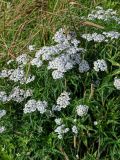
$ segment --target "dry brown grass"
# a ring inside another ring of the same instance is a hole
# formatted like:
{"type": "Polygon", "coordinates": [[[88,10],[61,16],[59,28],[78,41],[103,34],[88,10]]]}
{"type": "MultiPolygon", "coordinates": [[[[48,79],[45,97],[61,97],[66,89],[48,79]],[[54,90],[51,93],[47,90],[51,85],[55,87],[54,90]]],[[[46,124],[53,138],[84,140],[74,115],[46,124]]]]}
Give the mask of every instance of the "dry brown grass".
{"type": "MultiPolygon", "coordinates": [[[[81,25],[96,27],[101,28],[103,27],[96,24],[93,24],[81,22],[80,21],[80,17],[75,14],[70,14],[70,8],[71,8],[82,11],[86,10],[87,8],[85,5],[81,4],[76,0],[60,0],[62,1],[56,0],[14,0],[11,4],[7,3],[3,0],[0,3],[0,19],[0,53],[1,57],[6,55],[11,57],[14,58],[19,54],[24,51],[26,51],[26,47],[35,40],[41,45],[44,45],[48,41],[50,34],[55,32],[58,27],[65,26],[66,24],[69,26],[77,27],[81,25]]],[[[95,2],[93,1],[93,3],[97,3],[95,2]]]]}
{"type": "Polygon", "coordinates": [[[56,1],[56,2],[52,4],[52,2],[49,7],[48,9],[48,3],[50,3],[48,0],[35,0],[31,2],[27,0],[18,0],[20,1],[15,1],[10,5],[4,1],[1,1],[0,4],[1,19],[0,20],[0,41],[1,45],[0,50],[0,54],[1,56],[5,56],[7,55],[13,58],[15,58],[17,54],[23,52],[28,44],[32,42],[35,38],[40,37],[43,44],[45,44],[49,37],[49,32],[54,32],[56,29],[56,24],[55,22],[57,18],[63,16],[68,10],[65,6],[67,2],[68,1],[56,1]]]}
{"type": "MultiPolygon", "coordinates": [[[[11,6],[8,7],[8,4],[3,1],[1,3],[0,1],[1,20],[0,19],[1,24],[0,29],[0,41],[1,43],[0,52],[4,52],[11,56],[11,57],[15,57],[16,51],[19,52],[19,49],[14,49],[18,47],[21,48],[21,47],[24,49],[27,44],[39,33],[39,28],[42,28],[39,26],[42,26],[42,23],[39,23],[41,19],[45,19],[46,17],[47,6],[48,1],[47,0],[43,2],[42,0],[37,0],[30,3],[28,0],[21,0],[18,2],[14,1],[11,6]],[[31,32],[30,29],[27,31],[26,31],[29,26],[34,24],[34,28],[32,25],[31,32]],[[24,34],[28,35],[28,37],[23,37],[24,34]]],[[[4,55],[6,54],[2,53],[0,54],[4,55]]],[[[20,50],[21,51],[23,49],[20,49],[20,50]]]]}

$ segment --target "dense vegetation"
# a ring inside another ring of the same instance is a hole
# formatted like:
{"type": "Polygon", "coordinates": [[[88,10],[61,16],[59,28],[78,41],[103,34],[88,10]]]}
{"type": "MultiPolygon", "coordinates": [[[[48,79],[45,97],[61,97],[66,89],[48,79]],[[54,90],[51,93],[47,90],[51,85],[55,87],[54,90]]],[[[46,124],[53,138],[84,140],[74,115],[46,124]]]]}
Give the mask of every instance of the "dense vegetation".
{"type": "Polygon", "coordinates": [[[3,160],[83,160],[119,160],[120,158],[120,67],[120,48],[119,44],[120,34],[120,2],[116,0],[47,0],[15,0],[11,1],[3,0],[0,3],[0,159],[3,160]]]}

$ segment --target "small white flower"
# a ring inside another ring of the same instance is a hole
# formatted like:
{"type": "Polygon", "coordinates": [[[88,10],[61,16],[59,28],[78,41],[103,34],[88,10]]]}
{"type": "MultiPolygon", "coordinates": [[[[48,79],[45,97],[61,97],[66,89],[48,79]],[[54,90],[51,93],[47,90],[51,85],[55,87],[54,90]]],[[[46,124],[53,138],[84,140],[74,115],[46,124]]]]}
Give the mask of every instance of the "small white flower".
{"type": "Polygon", "coordinates": [[[57,71],[59,70],[54,70],[52,73],[53,79],[58,79],[63,78],[64,75],[63,72],[57,71]]]}
{"type": "Polygon", "coordinates": [[[16,60],[19,65],[22,64],[24,65],[27,64],[27,63],[29,60],[27,56],[27,54],[23,54],[19,56],[16,58],[16,60]]]}
{"type": "Polygon", "coordinates": [[[57,101],[57,105],[61,108],[65,108],[70,104],[69,100],[70,102],[70,96],[69,98],[70,93],[69,93],[65,91],[62,93],[61,94],[58,98],[57,101]]]}
{"type": "Polygon", "coordinates": [[[3,126],[1,127],[0,128],[0,133],[3,133],[5,131],[5,127],[3,126]]]}
{"type": "Polygon", "coordinates": [[[87,114],[89,107],[85,105],[80,105],[76,107],[76,109],[78,116],[82,116],[81,117],[87,114]]]}
{"type": "Polygon", "coordinates": [[[75,122],[77,122],[77,119],[72,120],[75,122]]]}
{"type": "Polygon", "coordinates": [[[27,89],[29,90],[26,90],[24,94],[24,98],[26,98],[32,96],[32,92],[33,93],[31,89],[27,89]]]}
{"type": "Polygon", "coordinates": [[[70,129],[69,128],[65,128],[64,131],[64,133],[67,133],[70,129]]]}
{"type": "Polygon", "coordinates": [[[5,78],[9,76],[8,74],[8,70],[5,69],[1,71],[0,74],[0,78],[5,78]]]}
{"type": "Polygon", "coordinates": [[[52,110],[55,111],[59,111],[63,108],[65,108],[70,104],[69,100],[70,102],[70,97],[68,96],[71,94],[65,91],[64,92],[60,94],[60,95],[57,99],[57,105],[53,105],[52,110]]]}
{"type": "Polygon", "coordinates": [[[120,78],[115,77],[114,81],[114,85],[116,89],[120,90],[120,78]]]}
{"type": "Polygon", "coordinates": [[[67,38],[65,34],[65,30],[61,28],[61,29],[58,30],[55,34],[53,38],[55,42],[60,43],[62,43],[67,40],[67,38]]]}
{"type": "Polygon", "coordinates": [[[31,65],[34,65],[38,67],[38,68],[42,66],[43,62],[38,58],[35,58],[31,61],[31,65]]]}
{"type": "Polygon", "coordinates": [[[101,71],[107,71],[107,65],[105,61],[106,60],[101,59],[101,60],[94,61],[94,70],[98,72],[101,71]]]}
{"type": "Polygon", "coordinates": [[[58,126],[55,130],[56,133],[61,134],[62,132],[62,130],[65,125],[60,125],[62,126],[58,126]]]}
{"type": "Polygon", "coordinates": [[[4,91],[0,91],[0,101],[5,102],[6,102],[8,97],[7,96],[6,92],[4,91]]]}
{"type": "Polygon", "coordinates": [[[8,101],[12,100],[18,102],[22,102],[24,99],[24,91],[25,90],[21,89],[17,86],[18,87],[13,88],[8,98],[8,101]]]}
{"type": "Polygon", "coordinates": [[[62,139],[63,137],[60,133],[58,136],[58,139],[62,139]]]}
{"type": "Polygon", "coordinates": [[[62,121],[62,119],[61,118],[57,118],[56,117],[55,122],[57,125],[61,125],[62,121]]]}
{"type": "Polygon", "coordinates": [[[74,134],[78,134],[78,130],[76,126],[75,125],[72,127],[72,131],[74,134]]]}
{"type": "Polygon", "coordinates": [[[28,48],[30,51],[34,51],[35,49],[35,45],[29,45],[28,48]]]}
{"type": "Polygon", "coordinates": [[[20,82],[20,83],[25,81],[24,80],[25,75],[24,70],[18,67],[18,68],[12,71],[9,77],[9,79],[15,82],[21,81],[20,82]]]}
{"type": "Polygon", "coordinates": [[[25,84],[27,84],[35,80],[35,76],[33,75],[34,76],[29,75],[25,82],[27,83],[25,84]]]}
{"type": "Polygon", "coordinates": [[[86,60],[82,60],[79,65],[79,70],[81,73],[86,72],[90,69],[88,62],[86,60]]]}
{"type": "Polygon", "coordinates": [[[92,35],[90,34],[82,34],[82,36],[80,36],[88,41],[92,41],[93,39],[92,35]]]}
{"type": "Polygon", "coordinates": [[[95,127],[98,123],[97,121],[94,121],[94,122],[95,127]]]}
{"type": "Polygon", "coordinates": [[[0,118],[2,118],[5,114],[6,116],[6,110],[0,110],[0,118]]]}
{"type": "Polygon", "coordinates": [[[77,153],[76,158],[79,159],[79,155],[77,153]]]}
{"type": "Polygon", "coordinates": [[[30,113],[36,111],[36,100],[32,99],[30,100],[25,104],[25,108],[23,110],[25,114],[28,113],[30,113]]]}
{"type": "Polygon", "coordinates": [[[55,131],[58,135],[58,138],[61,139],[65,133],[67,133],[69,130],[69,128],[65,128],[65,125],[63,124],[59,126],[55,129],[55,131]]]}
{"type": "Polygon", "coordinates": [[[37,110],[42,114],[46,112],[46,110],[47,106],[48,106],[46,101],[37,101],[36,106],[37,110]]]}

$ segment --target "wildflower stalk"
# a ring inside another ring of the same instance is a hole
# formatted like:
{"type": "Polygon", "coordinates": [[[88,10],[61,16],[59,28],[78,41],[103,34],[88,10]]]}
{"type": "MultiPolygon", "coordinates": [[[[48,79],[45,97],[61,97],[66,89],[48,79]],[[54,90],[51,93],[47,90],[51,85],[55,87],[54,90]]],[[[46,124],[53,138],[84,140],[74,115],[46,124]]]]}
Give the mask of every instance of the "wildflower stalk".
{"type": "Polygon", "coordinates": [[[89,100],[93,97],[94,93],[94,85],[95,84],[91,83],[91,87],[90,92],[89,100]]]}
{"type": "Polygon", "coordinates": [[[74,135],[74,148],[76,148],[76,139],[77,139],[76,135],[74,135]]]}
{"type": "Polygon", "coordinates": [[[61,152],[64,156],[65,160],[69,160],[69,157],[68,156],[62,147],[61,145],[60,150],[61,152]]]}
{"type": "Polygon", "coordinates": [[[65,91],[67,88],[67,82],[65,78],[65,91]]]}

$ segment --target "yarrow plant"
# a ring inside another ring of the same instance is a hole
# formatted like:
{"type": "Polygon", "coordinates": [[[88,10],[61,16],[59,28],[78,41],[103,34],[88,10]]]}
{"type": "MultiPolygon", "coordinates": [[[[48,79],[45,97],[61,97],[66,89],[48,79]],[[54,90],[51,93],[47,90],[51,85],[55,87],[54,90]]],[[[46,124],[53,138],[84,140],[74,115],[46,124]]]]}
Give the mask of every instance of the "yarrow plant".
{"type": "Polygon", "coordinates": [[[42,114],[46,112],[47,104],[46,100],[45,102],[44,100],[43,102],[39,100],[40,101],[36,101],[33,99],[31,100],[30,100],[25,104],[24,113],[27,114],[25,113],[30,113],[36,111],[36,109],[42,114]]]}
{"type": "Polygon", "coordinates": [[[109,22],[114,21],[118,23],[119,25],[120,23],[120,19],[118,14],[117,13],[117,12],[110,8],[111,9],[104,10],[103,7],[99,6],[98,6],[93,10],[92,11],[89,15],[88,13],[87,19],[86,17],[83,17],[83,19],[93,20],[97,20],[96,19],[105,21],[109,22]]]}
{"type": "Polygon", "coordinates": [[[19,86],[15,87],[14,87],[8,96],[7,93],[5,91],[1,91],[0,94],[0,101],[5,102],[3,103],[8,102],[12,100],[20,103],[21,102],[28,97],[32,96],[32,90],[29,89],[25,91],[24,90],[19,88],[19,86]]]}
{"type": "Polygon", "coordinates": [[[87,114],[88,110],[89,107],[85,105],[79,105],[79,107],[78,105],[76,109],[78,116],[80,116],[81,117],[87,114]]]}
{"type": "Polygon", "coordinates": [[[56,106],[54,105],[52,109],[54,112],[54,110],[57,111],[61,111],[62,108],[66,108],[70,103],[69,99],[70,101],[70,99],[69,95],[71,94],[64,91],[63,93],[60,93],[62,94],[58,97],[57,101],[57,105],[56,106]]]}
{"type": "MultiPolygon", "coordinates": [[[[119,129],[118,120],[120,115],[118,110],[119,102],[118,104],[120,86],[119,69],[119,59],[117,47],[117,44],[120,34],[115,28],[120,22],[117,12],[112,9],[105,10],[98,5],[87,17],[83,17],[80,19],[92,21],[90,22],[95,27],[97,22],[106,23],[116,23],[113,29],[105,28],[102,30],[95,28],[93,28],[92,32],[86,30],[85,27],[77,28],[74,23],[74,27],[63,27],[58,29],[51,38],[51,32],[50,34],[48,44],[47,42],[41,43],[41,49],[34,40],[34,45],[28,44],[26,53],[21,54],[15,58],[7,60],[5,64],[1,63],[0,80],[0,108],[0,135],[7,136],[7,132],[11,132],[14,134],[13,139],[13,146],[18,144],[18,148],[9,150],[8,153],[12,152],[17,153],[15,158],[23,160],[32,159],[92,159],[104,159],[103,156],[111,148],[111,144],[118,144],[116,140],[118,135],[117,130],[119,129]],[[24,149],[24,155],[21,159],[21,150],[24,149]],[[104,138],[107,143],[103,144],[104,138]],[[4,121],[4,116],[6,117],[4,121]]],[[[6,143],[10,143],[6,140],[4,146],[1,141],[0,150],[2,145],[2,150],[6,149],[6,143]]],[[[117,159],[112,157],[106,157],[109,159],[117,159]]],[[[75,16],[71,14],[71,18],[75,16]]]]}
{"type": "Polygon", "coordinates": [[[105,61],[106,60],[101,59],[103,60],[100,60],[94,61],[94,70],[98,72],[101,71],[107,71],[107,65],[105,61]]]}
{"type": "Polygon", "coordinates": [[[120,90],[120,78],[115,77],[114,81],[114,85],[116,89],[120,90]]]}
{"type": "Polygon", "coordinates": [[[89,70],[89,66],[87,62],[82,60],[81,55],[85,50],[84,49],[79,47],[79,45],[80,41],[76,39],[76,36],[74,32],[71,32],[66,35],[65,33],[65,29],[61,28],[60,30],[56,32],[53,38],[53,40],[58,44],[49,47],[47,46],[46,46],[42,48],[38,51],[36,52],[35,57],[31,62],[32,65],[36,65],[37,67],[41,67],[43,63],[43,61],[48,61],[48,70],[53,70],[52,74],[53,78],[54,79],[58,79],[63,78],[64,74],[69,70],[72,69],[77,63],[82,69],[79,70],[83,72],[89,70]]]}

